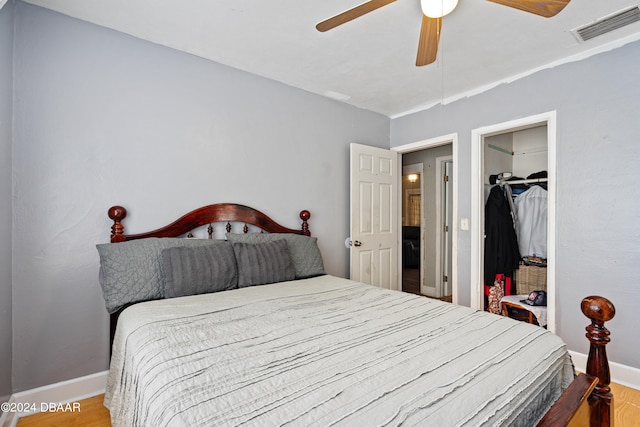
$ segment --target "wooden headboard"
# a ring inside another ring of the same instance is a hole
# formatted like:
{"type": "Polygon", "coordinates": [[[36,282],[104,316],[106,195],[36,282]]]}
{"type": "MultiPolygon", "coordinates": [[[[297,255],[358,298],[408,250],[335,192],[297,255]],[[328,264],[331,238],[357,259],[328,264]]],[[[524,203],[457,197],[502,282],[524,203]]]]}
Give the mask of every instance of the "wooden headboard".
{"type": "MultiPolygon", "coordinates": [[[[126,218],[127,210],[121,206],[112,206],[108,211],[108,216],[113,222],[111,229],[111,242],[116,243],[145,238],[176,237],[188,235],[194,230],[203,226],[207,226],[208,239],[212,239],[214,235],[214,225],[223,222],[226,232],[231,232],[231,223],[244,223],[243,232],[248,234],[250,225],[256,227],[263,231],[270,233],[290,233],[310,236],[308,221],[311,215],[308,210],[303,210],[298,214],[302,222],[300,229],[291,229],[277,223],[259,210],[239,204],[225,203],[204,206],[191,211],[169,224],[152,231],[135,234],[125,234],[125,229],[122,221],[126,218]]],[[[127,306],[125,306],[110,315],[110,345],[112,345],[118,318],[120,314],[127,306]]]]}
{"type": "Polygon", "coordinates": [[[311,213],[307,210],[303,210],[298,214],[303,223],[300,230],[287,228],[277,223],[260,211],[244,205],[227,203],[221,203],[204,206],[187,213],[172,223],[152,231],[130,235],[124,234],[124,227],[122,223],[128,212],[121,206],[114,206],[108,209],[108,215],[114,222],[111,228],[111,242],[114,243],[144,238],[157,237],[178,237],[187,234],[199,227],[208,225],[208,238],[213,238],[214,229],[213,223],[226,223],[225,227],[227,232],[231,232],[231,222],[244,223],[243,233],[249,232],[248,224],[270,233],[292,233],[310,236],[308,221],[311,213]]]}

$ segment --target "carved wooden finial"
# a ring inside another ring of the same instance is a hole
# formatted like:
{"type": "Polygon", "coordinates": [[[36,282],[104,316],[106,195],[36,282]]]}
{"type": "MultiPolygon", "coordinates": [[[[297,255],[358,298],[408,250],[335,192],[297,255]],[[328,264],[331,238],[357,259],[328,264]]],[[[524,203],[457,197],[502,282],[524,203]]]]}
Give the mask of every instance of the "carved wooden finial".
{"type": "Polygon", "coordinates": [[[308,222],[307,222],[310,217],[310,212],[307,210],[302,210],[299,215],[302,221],[302,230],[303,234],[308,235],[310,235],[309,229],[308,222]]]}
{"type": "Polygon", "coordinates": [[[610,374],[608,360],[605,347],[610,340],[610,333],[603,323],[610,320],[615,316],[615,307],[608,299],[597,296],[590,296],[582,299],[581,306],[583,314],[591,320],[591,324],[586,327],[586,336],[590,342],[590,348],[586,368],[587,374],[598,377],[598,384],[589,399],[589,404],[591,408],[591,425],[608,425],[613,418],[612,414],[613,408],[613,397],[610,387],[610,374]]]}
{"type": "Polygon", "coordinates": [[[111,242],[120,242],[124,240],[123,233],[124,235],[124,227],[122,224],[122,220],[126,217],[127,213],[126,209],[121,206],[112,206],[108,211],[108,217],[114,221],[114,223],[111,228],[111,242]]]}
{"type": "Polygon", "coordinates": [[[603,323],[612,319],[615,315],[615,307],[608,299],[598,296],[589,296],[582,299],[581,307],[583,314],[594,322],[598,322],[603,323]]]}

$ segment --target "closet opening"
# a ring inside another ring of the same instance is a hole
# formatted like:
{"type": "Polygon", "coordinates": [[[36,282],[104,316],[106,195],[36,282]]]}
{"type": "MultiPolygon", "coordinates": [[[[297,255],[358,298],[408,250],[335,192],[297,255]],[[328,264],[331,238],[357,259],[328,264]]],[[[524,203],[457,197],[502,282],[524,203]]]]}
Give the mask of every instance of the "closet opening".
{"type": "Polygon", "coordinates": [[[541,306],[526,307],[536,311],[529,319],[529,311],[518,304],[533,291],[546,291],[547,245],[547,197],[548,166],[547,151],[547,125],[486,137],[484,143],[485,250],[484,255],[484,309],[495,314],[505,314],[518,319],[524,318],[541,326],[546,326],[546,309],[541,306]],[[512,303],[503,308],[504,299],[512,303]]]}
{"type": "Polygon", "coordinates": [[[473,223],[478,225],[477,233],[472,233],[472,261],[477,263],[472,271],[472,283],[477,283],[477,288],[472,290],[472,307],[536,324],[555,330],[555,282],[554,265],[555,241],[555,113],[547,113],[542,121],[538,116],[474,131],[475,150],[471,154],[477,167],[472,173],[478,177],[479,185],[473,190],[474,210],[473,223]],[[527,301],[533,291],[543,291],[537,301],[527,301]]]}

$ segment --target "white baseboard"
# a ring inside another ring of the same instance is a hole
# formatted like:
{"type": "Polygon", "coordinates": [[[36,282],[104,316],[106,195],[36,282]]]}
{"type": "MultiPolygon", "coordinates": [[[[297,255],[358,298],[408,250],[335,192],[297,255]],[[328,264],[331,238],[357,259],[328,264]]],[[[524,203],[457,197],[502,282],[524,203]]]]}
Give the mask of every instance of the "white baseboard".
{"type": "MultiPolygon", "coordinates": [[[[18,417],[17,414],[10,412],[6,412],[2,411],[4,412],[0,412],[0,426],[3,427],[14,427],[17,425],[17,421],[18,417]]],[[[14,400],[13,396],[10,396],[7,402],[11,405],[14,401],[14,400]]]]}
{"type": "Polygon", "coordinates": [[[10,397],[9,402],[14,404],[18,407],[32,404],[34,411],[18,413],[9,413],[4,420],[0,419],[2,427],[15,427],[19,417],[30,415],[41,410],[42,404],[63,404],[75,402],[104,393],[106,386],[108,371],[104,371],[93,374],[25,391],[16,393],[10,397]]]}
{"type": "MultiPolygon", "coordinates": [[[[609,362],[610,372],[612,382],[639,390],[640,390],[640,369],[621,364],[614,362],[609,362]]],[[[588,357],[587,355],[569,350],[572,360],[577,371],[586,372],[586,365],[588,357]]]]}

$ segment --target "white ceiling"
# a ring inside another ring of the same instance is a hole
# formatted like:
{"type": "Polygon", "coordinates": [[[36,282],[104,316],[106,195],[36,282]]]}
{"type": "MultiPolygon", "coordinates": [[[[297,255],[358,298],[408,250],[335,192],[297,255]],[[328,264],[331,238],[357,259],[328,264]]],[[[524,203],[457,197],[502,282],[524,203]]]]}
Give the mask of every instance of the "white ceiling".
{"type": "Polygon", "coordinates": [[[163,45],[187,52],[324,96],[334,93],[348,96],[347,103],[393,117],[472,93],[535,70],[600,51],[610,49],[640,38],[640,22],[583,43],[578,42],[571,30],[636,4],[640,0],[574,0],[556,17],[544,18],[483,0],[460,0],[457,8],[444,19],[437,62],[424,67],[414,66],[421,21],[420,0],[399,0],[323,34],[314,29],[317,23],[365,1],[357,0],[24,0],[68,15],[163,45]]]}

